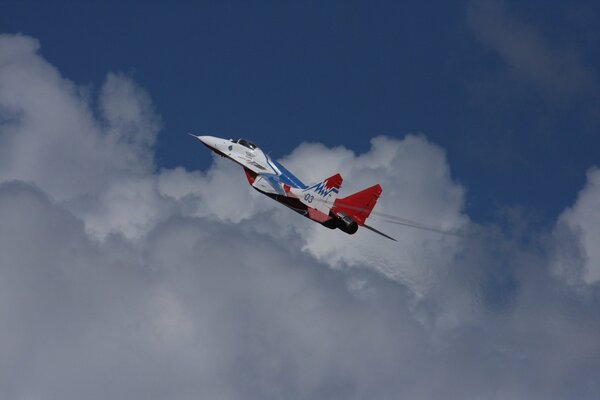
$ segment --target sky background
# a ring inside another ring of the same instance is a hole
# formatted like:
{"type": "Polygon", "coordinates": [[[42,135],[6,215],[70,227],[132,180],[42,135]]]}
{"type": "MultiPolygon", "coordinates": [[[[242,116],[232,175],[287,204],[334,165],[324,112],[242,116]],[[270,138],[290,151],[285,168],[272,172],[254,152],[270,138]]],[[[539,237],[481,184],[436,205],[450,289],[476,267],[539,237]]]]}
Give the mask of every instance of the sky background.
{"type": "Polygon", "coordinates": [[[466,205],[471,216],[484,222],[495,218],[498,206],[521,205],[554,219],[573,199],[573,194],[584,186],[584,171],[598,162],[599,88],[597,69],[599,62],[598,2],[579,0],[567,3],[559,1],[490,3],[466,2],[231,2],[227,1],[183,2],[171,6],[158,2],[71,2],[4,2],[0,22],[3,32],[29,34],[42,41],[41,53],[67,77],[82,85],[99,88],[107,71],[126,73],[150,93],[164,125],[158,136],[155,157],[158,167],[206,168],[209,160],[190,145],[186,131],[225,137],[250,137],[277,158],[305,141],[344,146],[361,153],[367,149],[369,138],[381,134],[398,137],[419,131],[446,150],[454,176],[469,188],[466,205]]]}
{"type": "Polygon", "coordinates": [[[193,2],[170,5],[153,2],[0,1],[0,397],[19,399],[361,398],[462,399],[595,399],[599,398],[600,342],[600,66],[600,6],[594,1],[557,2],[469,1],[404,4],[397,2],[193,2]],[[398,239],[397,244],[361,230],[352,237],[310,222],[250,189],[239,166],[210,154],[187,133],[250,138],[307,183],[339,172],[344,176],[343,195],[379,182],[384,188],[377,211],[461,232],[461,236],[442,235],[370,219],[372,225],[398,239]]]}

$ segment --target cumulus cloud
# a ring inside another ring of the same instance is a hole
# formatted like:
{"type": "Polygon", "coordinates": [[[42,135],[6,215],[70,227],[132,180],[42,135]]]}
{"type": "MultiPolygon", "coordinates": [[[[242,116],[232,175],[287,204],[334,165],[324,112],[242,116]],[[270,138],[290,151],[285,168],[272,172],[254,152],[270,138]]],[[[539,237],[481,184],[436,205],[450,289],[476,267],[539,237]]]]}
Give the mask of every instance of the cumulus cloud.
{"type": "Polygon", "coordinates": [[[461,238],[389,225],[374,217],[371,223],[398,239],[397,244],[365,231],[352,236],[326,229],[293,213],[249,188],[239,167],[217,157],[207,171],[156,170],[151,152],[161,123],[146,92],[123,74],[109,74],[100,89],[86,92],[62,75],[40,55],[37,40],[19,35],[1,35],[0,40],[0,341],[0,396],[4,398],[147,398],[418,398],[596,398],[600,389],[594,372],[600,367],[598,296],[584,297],[553,267],[559,258],[564,264],[574,253],[583,260],[584,282],[594,294],[598,260],[592,246],[597,236],[597,171],[593,169],[574,206],[560,217],[555,240],[537,233],[532,245],[494,226],[476,226],[464,212],[465,188],[453,179],[443,149],[417,134],[400,139],[373,137],[369,151],[359,155],[344,147],[329,148],[317,143],[304,143],[280,161],[306,181],[319,180],[338,171],[345,177],[342,196],[379,181],[385,189],[377,210],[469,233],[461,238]]]}
{"type": "MultiPolygon", "coordinates": [[[[366,154],[356,155],[342,147],[331,150],[319,144],[303,144],[283,160],[286,165],[311,180],[317,181],[323,178],[315,174],[327,176],[339,171],[346,180],[342,196],[377,183],[381,184],[385,193],[377,207],[380,212],[395,215],[406,216],[450,230],[459,229],[468,223],[468,218],[462,212],[464,200],[464,188],[452,180],[444,151],[437,146],[428,142],[425,137],[410,135],[401,140],[379,137],[372,139],[370,149],[366,154]],[[324,169],[316,169],[310,166],[319,165],[319,160],[323,160],[324,169]]],[[[461,247],[460,240],[455,237],[439,235],[430,232],[409,230],[399,225],[382,225],[382,229],[398,240],[399,244],[395,246],[368,231],[361,231],[351,238],[340,236],[338,232],[320,229],[312,225],[300,232],[305,242],[304,248],[321,260],[333,265],[369,266],[389,277],[407,283],[418,292],[425,290],[437,272],[445,270],[461,247]]],[[[377,224],[377,217],[373,216],[371,224],[377,224]]]]}
{"type": "Polygon", "coordinates": [[[554,235],[557,248],[555,255],[556,259],[554,264],[556,272],[573,284],[594,284],[600,281],[600,232],[600,169],[593,168],[588,171],[586,185],[580,192],[574,205],[560,215],[554,235]]]}
{"type": "MultiPolygon", "coordinates": [[[[267,202],[261,194],[249,192],[245,178],[236,165],[217,157],[212,168],[204,174],[200,173],[191,174],[181,169],[162,172],[159,177],[159,191],[163,196],[179,200],[180,204],[186,204],[187,215],[237,223],[277,239],[283,238],[334,268],[347,267],[372,268],[390,278],[407,284],[417,293],[425,292],[441,271],[445,270],[461,247],[461,239],[429,232],[410,230],[398,225],[384,225],[373,216],[370,223],[377,225],[398,240],[398,244],[393,244],[370,232],[361,230],[354,236],[341,235],[339,231],[331,231],[298,216],[274,202],[267,202]]],[[[462,213],[464,189],[452,180],[444,152],[421,136],[408,135],[403,141],[380,136],[373,139],[371,148],[367,153],[358,155],[342,147],[329,149],[320,144],[303,144],[281,161],[307,182],[317,182],[340,171],[345,180],[341,197],[377,183],[383,186],[385,194],[378,203],[377,210],[385,213],[404,215],[437,225],[446,230],[458,229],[468,224],[468,217],[462,213]]]]}

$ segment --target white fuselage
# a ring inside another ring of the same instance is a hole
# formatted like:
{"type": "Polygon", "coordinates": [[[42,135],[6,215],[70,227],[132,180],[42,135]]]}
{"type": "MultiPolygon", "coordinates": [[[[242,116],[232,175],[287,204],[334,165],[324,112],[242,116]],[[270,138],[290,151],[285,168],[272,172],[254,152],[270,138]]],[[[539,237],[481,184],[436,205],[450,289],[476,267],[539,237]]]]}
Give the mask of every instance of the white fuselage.
{"type": "MultiPolygon", "coordinates": [[[[228,158],[242,166],[253,174],[251,185],[256,189],[264,193],[285,196],[297,197],[306,186],[296,177],[290,172],[267,155],[258,147],[255,144],[244,139],[226,139],[210,136],[194,136],[213,151],[222,156],[228,158]]],[[[320,204],[316,207],[322,207],[320,204]]]]}
{"type": "Polygon", "coordinates": [[[235,141],[211,136],[195,136],[199,140],[214,151],[234,161],[258,174],[269,173],[278,175],[277,167],[270,163],[268,158],[261,149],[249,142],[244,141],[248,146],[239,143],[235,141]]]}

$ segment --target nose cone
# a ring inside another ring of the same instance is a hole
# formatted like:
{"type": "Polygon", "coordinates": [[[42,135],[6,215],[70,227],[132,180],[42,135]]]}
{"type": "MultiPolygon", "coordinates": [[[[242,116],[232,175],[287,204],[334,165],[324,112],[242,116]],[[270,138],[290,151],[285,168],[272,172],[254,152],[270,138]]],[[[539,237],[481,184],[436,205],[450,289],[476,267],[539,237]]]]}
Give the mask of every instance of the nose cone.
{"type": "MultiPolygon", "coordinates": [[[[201,141],[203,143],[210,146],[211,145],[214,145],[215,143],[217,138],[216,138],[212,136],[197,136],[197,139],[201,141]]],[[[211,146],[212,147],[214,146],[211,146]]]]}
{"type": "Polygon", "coordinates": [[[221,155],[224,155],[225,150],[227,146],[228,140],[212,136],[201,136],[191,135],[203,143],[205,146],[221,155]]]}
{"type": "Polygon", "coordinates": [[[211,136],[203,136],[195,135],[190,133],[189,135],[197,139],[203,143],[203,144],[210,145],[211,143],[215,143],[215,139],[219,139],[211,136]]]}

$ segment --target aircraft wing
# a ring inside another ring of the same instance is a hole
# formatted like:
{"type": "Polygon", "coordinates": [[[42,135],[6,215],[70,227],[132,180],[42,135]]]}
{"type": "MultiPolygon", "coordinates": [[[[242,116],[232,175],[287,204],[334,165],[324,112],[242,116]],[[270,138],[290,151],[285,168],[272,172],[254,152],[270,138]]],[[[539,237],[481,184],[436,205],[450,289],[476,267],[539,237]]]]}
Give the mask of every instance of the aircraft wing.
{"type": "Polygon", "coordinates": [[[252,186],[261,191],[266,193],[270,193],[285,196],[286,194],[279,179],[276,175],[270,174],[258,174],[254,179],[252,186]]]}
{"type": "Polygon", "coordinates": [[[228,153],[227,156],[244,167],[249,169],[257,174],[272,174],[277,172],[273,168],[269,166],[265,156],[260,152],[254,152],[246,151],[243,153],[228,153]]]}

